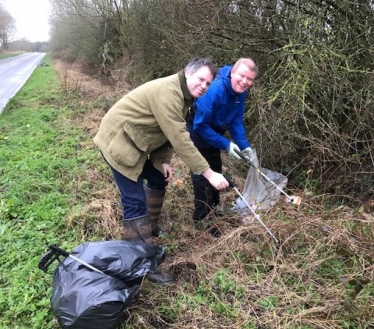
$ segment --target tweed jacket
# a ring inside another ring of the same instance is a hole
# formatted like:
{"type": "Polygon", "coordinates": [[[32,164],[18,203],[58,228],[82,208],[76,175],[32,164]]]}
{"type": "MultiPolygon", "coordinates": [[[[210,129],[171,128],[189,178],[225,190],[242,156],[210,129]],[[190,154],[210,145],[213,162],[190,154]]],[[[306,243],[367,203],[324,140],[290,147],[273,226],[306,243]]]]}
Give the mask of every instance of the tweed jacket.
{"type": "Polygon", "coordinates": [[[146,159],[149,158],[157,169],[163,172],[162,163],[169,163],[174,151],[183,160],[193,173],[200,173],[209,168],[209,165],[196,148],[193,143],[186,129],[186,118],[189,112],[193,99],[187,87],[183,70],[176,74],[150,81],[136,88],[121,98],[106,114],[103,118],[98,131],[94,138],[94,142],[99,148],[110,165],[118,171],[133,181],[137,180],[143,169],[146,159]]]}

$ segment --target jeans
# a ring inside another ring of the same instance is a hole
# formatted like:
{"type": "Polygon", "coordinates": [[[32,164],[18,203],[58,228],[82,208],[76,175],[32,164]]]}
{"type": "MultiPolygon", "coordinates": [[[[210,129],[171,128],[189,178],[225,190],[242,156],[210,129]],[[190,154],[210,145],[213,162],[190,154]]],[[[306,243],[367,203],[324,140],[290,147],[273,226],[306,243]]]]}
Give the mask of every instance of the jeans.
{"type": "MultiPolygon", "coordinates": [[[[193,215],[193,220],[199,221],[205,218],[209,213],[213,207],[218,205],[220,201],[219,191],[214,188],[204,176],[191,173],[191,177],[194,189],[194,205],[195,207],[193,215]]],[[[202,155],[208,162],[212,170],[221,173],[222,171],[222,163],[221,154],[219,149],[212,147],[206,150],[198,149],[202,155]]]]}
{"type": "Polygon", "coordinates": [[[146,203],[146,197],[143,185],[145,179],[147,181],[146,185],[151,189],[157,190],[161,190],[165,189],[168,183],[165,180],[164,174],[154,167],[151,161],[147,159],[142,172],[136,182],[126,177],[115,169],[107,162],[110,167],[113,174],[114,180],[120,192],[121,198],[121,202],[123,209],[123,219],[130,219],[141,216],[147,215],[148,211],[146,203]]]}

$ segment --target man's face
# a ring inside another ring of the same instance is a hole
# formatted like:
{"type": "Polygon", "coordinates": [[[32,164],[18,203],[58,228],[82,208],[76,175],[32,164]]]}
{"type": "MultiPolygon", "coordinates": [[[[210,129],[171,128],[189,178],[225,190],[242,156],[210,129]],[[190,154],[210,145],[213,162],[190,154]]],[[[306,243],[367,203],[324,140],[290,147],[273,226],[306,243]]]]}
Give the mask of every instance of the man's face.
{"type": "Polygon", "coordinates": [[[198,70],[192,74],[187,69],[185,73],[187,87],[191,95],[195,98],[197,98],[203,95],[207,90],[209,86],[212,82],[213,80],[213,76],[210,70],[207,66],[203,66],[198,70]]]}
{"type": "Polygon", "coordinates": [[[236,93],[242,93],[246,91],[250,88],[256,77],[256,72],[254,72],[248,68],[245,64],[242,64],[237,67],[237,69],[231,71],[231,85],[233,89],[236,93]]]}

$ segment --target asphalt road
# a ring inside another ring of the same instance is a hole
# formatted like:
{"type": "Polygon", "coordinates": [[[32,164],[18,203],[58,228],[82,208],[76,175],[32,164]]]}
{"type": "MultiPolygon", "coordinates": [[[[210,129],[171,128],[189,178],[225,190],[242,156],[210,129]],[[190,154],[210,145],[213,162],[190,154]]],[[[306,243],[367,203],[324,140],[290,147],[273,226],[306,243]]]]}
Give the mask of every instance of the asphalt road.
{"type": "Polygon", "coordinates": [[[21,88],[34,70],[41,62],[45,55],[45,53],[38,53],[27,53],[20,55],[0,60],[0,113],[2,112],[5,106],[8,102],[21,88]]]}

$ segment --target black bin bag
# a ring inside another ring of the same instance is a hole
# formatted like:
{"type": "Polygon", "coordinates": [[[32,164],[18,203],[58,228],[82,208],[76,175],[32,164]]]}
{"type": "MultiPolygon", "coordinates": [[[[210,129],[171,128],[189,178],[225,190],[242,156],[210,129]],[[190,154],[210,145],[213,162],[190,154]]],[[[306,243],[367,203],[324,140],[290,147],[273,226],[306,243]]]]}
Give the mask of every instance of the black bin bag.
{"type": "Polygon", "coordinates": [[[116,241],[88,242],[80,245],[71,252],[56,268],[54,272],[51,302],[53,312],[61,328],[80,329],[113,329],[118,328],[125,316],[124,310],[130,306],[136,301],[143,278],[149,271],[154,270],[161,264],[165,257],[165,251],[163,247],[152,244],[120,240],[116,241]],[[72,255],[100,271],[95,271],[69,256],[72,255]]]}

